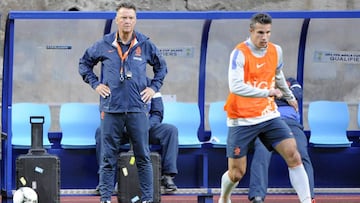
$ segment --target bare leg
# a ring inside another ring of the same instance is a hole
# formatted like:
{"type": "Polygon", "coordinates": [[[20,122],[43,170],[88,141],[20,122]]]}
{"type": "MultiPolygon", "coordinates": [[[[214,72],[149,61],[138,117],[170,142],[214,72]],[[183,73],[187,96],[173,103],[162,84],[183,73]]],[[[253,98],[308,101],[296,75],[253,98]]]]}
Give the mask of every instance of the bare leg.
{"type": "Polygon", "coordinates": [[[296,142],[294,138],[289,138],[280,142],[275,148],[279,153],[285,160],[289,168],[289,173],[290,181],[298,196],[301,203],[311,203],[311,199],[309,182],[307,174],[302,163],[300,154],[297,150],[296,142]]]}

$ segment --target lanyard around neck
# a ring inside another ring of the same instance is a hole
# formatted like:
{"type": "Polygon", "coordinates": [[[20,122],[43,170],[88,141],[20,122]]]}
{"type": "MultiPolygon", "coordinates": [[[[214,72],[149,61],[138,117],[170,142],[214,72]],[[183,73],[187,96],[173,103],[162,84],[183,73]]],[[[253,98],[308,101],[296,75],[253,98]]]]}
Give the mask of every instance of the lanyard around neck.
{"type": "Polygon", "coordinates": [[[116,40],[117,44],[116,42],[117,50],[118,54],[121,59],[121,61],[120,74],[122,75],[124,71],[123,68],[124,70],[124,65],[123,65],[129,53],[130,49],[134,46],[136,39],[135,35],[134,35],[132,40],[131,41],[130,45],[128,49],[125,53],[123,53],[121,48],[118,42],[118,34],[116,34],[116,40]]]}

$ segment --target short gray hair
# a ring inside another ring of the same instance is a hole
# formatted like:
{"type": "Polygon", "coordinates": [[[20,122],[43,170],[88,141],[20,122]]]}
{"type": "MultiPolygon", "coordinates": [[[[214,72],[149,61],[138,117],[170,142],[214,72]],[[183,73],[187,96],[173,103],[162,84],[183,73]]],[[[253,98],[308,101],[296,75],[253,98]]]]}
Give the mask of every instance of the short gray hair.
{"type": "Polygon", "coordinates": [[[136,13],[137,8],[136,8],[135,4],[134,4],[131,2],[123,2],[121,3],[117,6],[116,11],[119,11],[120,7],[121,8],[133,9],[136,13]]]}

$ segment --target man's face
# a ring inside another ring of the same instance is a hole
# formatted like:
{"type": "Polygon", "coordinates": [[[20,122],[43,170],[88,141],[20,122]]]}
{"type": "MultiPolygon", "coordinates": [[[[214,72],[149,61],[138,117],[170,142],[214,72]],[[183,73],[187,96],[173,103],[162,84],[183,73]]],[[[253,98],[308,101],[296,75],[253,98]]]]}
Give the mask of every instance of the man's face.
{"type": "Polygon", "coordinates": [[[263,24],[257,23],[251,28],[250,29],[250,38],[251,40],[257,48],[266,48],[269,41],[271,33],[271,24],[263,24]]]}
{"type": "Polygon", "coordinates": [[[120,8],[117,13],[116,18],[116,23],[118,27],[118,31],[121,33],[132,33],[132,32],[134,29],[136,22],[136,13],[133,9],[121,8],[120,8]]]}

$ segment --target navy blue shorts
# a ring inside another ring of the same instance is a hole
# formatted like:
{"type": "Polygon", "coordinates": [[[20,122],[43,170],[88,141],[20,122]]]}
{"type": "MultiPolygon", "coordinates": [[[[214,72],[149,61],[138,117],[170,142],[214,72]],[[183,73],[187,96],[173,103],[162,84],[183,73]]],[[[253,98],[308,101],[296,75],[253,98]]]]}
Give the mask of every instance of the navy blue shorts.
{"type": "Polygon", "coordinates": [[[245,126],[241,126],[229,127],[227,141],[227,157],[232,158],[239,158],[247,155],[249,148],[256,138],[259,137],[260,139],[270,152],[279,142],[285,139],[290,138],[294,138],[293,133],[285,122],[280,118],[276,118],[255,125],[245,126]]]}

